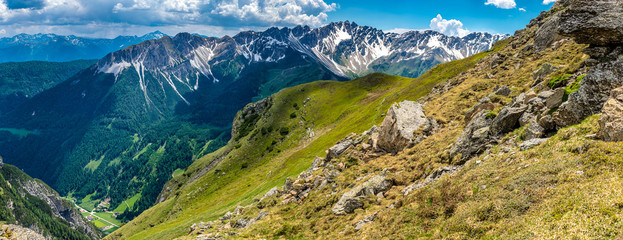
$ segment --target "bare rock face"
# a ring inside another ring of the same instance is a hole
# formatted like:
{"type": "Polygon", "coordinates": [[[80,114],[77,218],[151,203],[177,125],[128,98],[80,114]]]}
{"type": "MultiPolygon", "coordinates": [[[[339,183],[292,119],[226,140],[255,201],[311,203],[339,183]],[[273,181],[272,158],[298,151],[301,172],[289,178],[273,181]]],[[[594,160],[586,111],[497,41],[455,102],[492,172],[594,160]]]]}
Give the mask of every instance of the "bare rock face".
{"type": "Polygon", "coordinates": [[[558,107],[563,103],[563,99],[565,92],[564,88],[559,88],[551,91],[547,91],[548,95],[545,99],[545,105],[548,109],[552,109],[558,107]]]}
{"type": "Polygon", "coordinates": [[[364,204],[361,200],[363,198],[367,195],[375,195],[382,192],[389,190],[393,184],[392,180],[388,180],[384,177],[386,176],[378,175],[371,178],[364,183],[355,187],[349,191],[343,194],[339,201],[335,204],[332,210],[334,214],[339,215],[344,215],[348,213],[352,213],[356,208],[362,208],[364,204]]]}
{"type": "Polygon", "coordinates": [[[561,34],[572,37],[579,43],[590,44],[594,46],[609,46],[615,44],[623,44],[623,15],[620,13],[623,12],[623,1],[617,0],[576,0],[571,2],[570,6],[561,14],[560,21],[559,30],[561,34]]]}
{"type": "Polygon", "coordinates": [[[353,143],[352,139],[348,138],[338,143],[329,149],[326,156],[327,160],[331,160],[331,159],[339,157],[342,153],[346,151],[349,147],[353,145],[353,143]]]}
{"type": "Polygon", "coordinates": [[[623,141],[623,87],[612,90],[611,98],[604,104],[602,112],[602,116],[600,120],[599,119],[600,130],[598,135],[605,141],[623,141]]]}
{"type": "Polygon", "coordinates": [[[618,47],[606,55],[598,56],[593,57],[600,58],[602,62],[592,67],[589,73],[584,78],[578,91],[570,94],[568,101],[562,104],[554,118],[559,127],[567,126],[579,123],[585,118],[589,116],[600,112],[605,102],[609,99],[611,90],[623,86],[623,60],[617,57],[623,53],[623,47],[618,47]]]}
{"type": "Polygon", "coordinates": [[[523,114],[527,110],[527,106],[522,106],[518,107],[507,107],[503,108],[493,121],[491,125],[491,134],[497,135],[509,132],[515,129],[519,124],[519,120],[523,114]]]}
{"type": "Polygon", "coordinates": [[[549,18],[537,31],[534,38],[535,43],[534,46],[537,51],[541,51],[546,49],[551,46],[554,42],[560,39],[561,37],[556,30],[560,23],[560,13],[557,13],[549,18]]]}
{"type": "Polygon", "coordinates": [[[487,97],[485,97],[479,101],[480,102],[470,109],[464,114],[466,122],[469,123],[475,115],[479,113],[483,110],[492,110],[495,108],[495,104],[487,97]]]}
{"type": "Polygon", "coordinates": [[[484,151],[491,142],[490,128],[493,118],[487,110],[483,110],[475,115],[465,128],[462,134],[456,141],[450,151],[450,156],[454,157],[454,156],[461,154],[464,160],[471,158],[471,157],[484,151]]]}
{"type": "Polygon", "coordinates": [[[15,225],[0,225],[0,240],[46,240],[51,238],[46,238],[40,234],[30,229],[15,225]]]}
{"type": "Polygon", "coordinates": [[[562,104],[554,118],[558,128],[579,123],[586,117],[600,112],[605,103],[609,98],[610,91],[623,86],[623,61],[619,56],[623,54],[623,7],[623,1],[615,0],[577,0],[564,2],[569,5],[566,10],[561,13],[558,31],[563,35],[572,37],[577,43],[590,44],[590,47],[584,51],[591,56],[587,64],[594,65],[582,82],[579,90],[571,94],[568,101],[562,104]]]}
{"type": "Polygon", "coordinates": [[[378,147],[386,151],[394,153],[418,143],[428,136],[430,136],[439,127],[434,118],[427,118],[423,112],[422,105],[411,101],[402,101],[404,102],[393,104],[390,108],[379,130],[378,143],[377,142],[378,147]]]}

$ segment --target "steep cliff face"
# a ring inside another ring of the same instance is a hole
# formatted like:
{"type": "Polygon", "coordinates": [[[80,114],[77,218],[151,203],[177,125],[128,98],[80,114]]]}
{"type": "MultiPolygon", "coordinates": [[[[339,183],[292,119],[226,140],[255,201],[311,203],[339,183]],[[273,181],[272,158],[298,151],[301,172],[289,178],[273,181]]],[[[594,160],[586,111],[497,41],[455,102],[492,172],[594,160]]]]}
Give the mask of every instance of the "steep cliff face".
{"type": "MultiPolygon", "coordinates": [[[[33,179],[12,165],[4,164],[0,168],[0,183],[2,191],[1,197],[4,204],[0,207],[0,219],[6,223],[11,224],[18,225],[24,228],[28,228],[47,239],[98,239],[103,236],[101,232],[95,228],[95,226],[87,222],[73,205],[68,201],[63,199],[52,189],[44,183],[39,180],[33,179]]],[[[3,231],[9,236],[17,236],[19,232],[27,233],[27,231],[18,231],[20,227],[8,226],[2,226],[3,231]],[[8,232],[14,232],[13,235],[8,232]]]]}

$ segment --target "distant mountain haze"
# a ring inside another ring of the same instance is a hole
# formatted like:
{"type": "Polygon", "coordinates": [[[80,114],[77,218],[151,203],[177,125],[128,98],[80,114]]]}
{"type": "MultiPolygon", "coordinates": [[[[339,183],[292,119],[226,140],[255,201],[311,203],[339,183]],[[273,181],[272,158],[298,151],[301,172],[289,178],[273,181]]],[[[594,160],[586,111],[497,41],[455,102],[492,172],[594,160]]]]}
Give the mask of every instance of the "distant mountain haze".
{"type": "Polygon", "coordinates": [[[167,35],[157,31],[141,36],[121,36],[111,39],[88,38],[73,36],[63,36],[52,34],[36,34],[32,35],[26,34],[21,34],[11,37],[0,38],[0,62],[48,61],[55,62],[62,62],[83,59],[98,59],[111,52],[151,39],[158,39],[167,35]]]}

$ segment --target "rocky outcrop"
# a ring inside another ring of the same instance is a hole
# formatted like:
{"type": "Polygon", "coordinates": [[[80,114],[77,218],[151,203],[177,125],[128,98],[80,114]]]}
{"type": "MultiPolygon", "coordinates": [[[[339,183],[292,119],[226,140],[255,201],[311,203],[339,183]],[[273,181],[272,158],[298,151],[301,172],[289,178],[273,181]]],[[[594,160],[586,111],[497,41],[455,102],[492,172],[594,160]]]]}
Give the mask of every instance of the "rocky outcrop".
{"type": "Polygon", "coordinates": [[[358,231],[360,230],[366,225],[373,222],[375,220],[378,213],[377,211],[376,213],[372,214],[361,220],[355,225],[355,230],[358,231]]]}
{"type": "Polygon", "coordinates": [[[244,129],[254,125],[258,119],[258,116],[267,110],[272,106],[272,97],[267,97],[257,102],[249,104],[242,109],[236,116],[233,122],[232,127],[232,136],[237,137],[241,132],[245,132],[244,129]]]}
{"type": "Polygon", "coordinates": [[[502,109],[494,119],[491,124],[490,131],[492,134],[497,135],[510,132],[518,126],[519,126],[519,119],[524,113],[527,109],[527,106],[523,105],[518,107],[506,107],[502,109]]]}
{"type": "Polygon", "coordinates": [[[600,112],[604,104],[609,98],[610,91],[616,88],[623,86],[623,60],[617,57],[623,53],[623,47],[618,47],[605,55],[591,55],[592,58],[597,58],[603,61],[591,67],[589,73],[584,78],[578,91],[570,94],[568,101],[562,104],[558,112],[555,116],[555,121],[559,127],[567,126],[581,122],[586,117],[600,112]]]}
{"type": "Polygon", "coordinates": [[[560,25],[558,31],[562,34],[573,38],[576,42],[591,45],[585,51],[591,58],[586,63],[591,66],[588,75],[584,78],[578,91],[570,94],[569,101],[563,103],[555,117],[556,124],[561,127],[579,123],[586,117],[600,112],[604,104],[608,99],[611,90],[623,86],[623,59],[618,57],[623,54],[623,14],[623,2],[616,0],[576,0],[574,1],[565,1],[569,5],[565,11],[561,13],[560,25]]]}
{"type": "Polygon", "coordinates": [[[559,30],[562,34],[573,37],[577,42],[582,43],[590,44],[594,46],[610,46],[614,44],[619,44],[623,43],[623,15],[620,14],[623,12],[623,2],[619,0],[575,0],[573,1],[565,1],[571,4],[561,15],[560,19],[559,30]]]}
{"type": "Polygon", "coordinates": [[[427,118],[423,111],[421,104],[409,101],[403,101],[403,102],[393,104],[388,111],[386,116],[382,124],[379,129],[378,143],[378,147],[388,152],[396,153],[405,148],[413,146],[434,133],[438,126],[437,122],[432,118],[427,118]]]}
{"type": "Polygon", "coordinates": [[[561,39],[561,37],[556,30],[560,24],[560,11],[547,19],[547,20],[537,31],[534,38],[534,46],[536,51],[542,51],[546,49],[552,45],[556,41],[561,39]]]}
{"type": "Polygon", "coordinates": [[[356,208],[361,208],[365,205],[362,201],[363,198],[369,195],[373,196],[379,193],[387,191],[394,183],[390,180],[386,179],[386,176],[378,175],[371,178],[367,181],[360,185],[356,186],[348,192],[344,193],[338,202],[334,206],[332,209],[333,213],[337,215],[343,215],[348,213],[352,213],[356,208]]]}
{"type": "Polygon", "coordinates": [[[22,188],[25,192],[42,200],[47,203],[50,207],[54,216],[61,218],[68,222],[72,228],[84,233],[89,237],[93,239],[97,239],[101,238],[101,233],[97,230],[93,228],[93,225],[88,223],[77,210],[73,207],[71,203],[61,198],[59,194],[48,186],[37,180],[30,179],[26,180],[18,180],[22,188]]]}
{"type": "Polygon", "coordinates": [[[413,191],[418,189],[423,188],[432,183],[436,181],[446,174],[448,175],[452,175],[459,171],[462,168],[458,166],[445,166],[447,167],[442,167],[437,169],[423,180],[422,182],[417,182],[410,185],[406,187],[403,191],[403,195],[408,195],[413,191]]]}
{"type": "Polygon", "coordinates": [[[475,106],[470,109],[464,114],[465,118],[464,118],[467,123],[468,123],[472,120],[474,116],[484,110],[492,111],[495,107],[495,104],[492,102],[490,98],[486,97],[485,97],[478,102],[475,106]]]}
{"type": "Polygon", "coordinates": [[[482,152],[492,144],[490,137],[490,127],[494,116],[488,111],[482,110],[468,123],[463,132],[456,141],[450,151],[450,155],[453,157],[460,154],[464,160],[471,158],[473,156],[482,152]]]}
{"type": "Polygon", "coordinates": [[[0,240],[47,240],[52,238],[47,238],[40,234],[30,229],[15,225],[0,225],[0,240]]]}
{"type": "Polygon", "coordinates": [[[602,115],[599,121],[600,129],[598,134],[603,140],[608,141],[623,141],[623,87],[621,88],[617,88],[612,91],[610,99],[605,103],[602,111],[602,115]]]}
{"type": "Polygon", "coordinates": [[[332,147],[327,151],[327,158],[328,160],[339,157],[340,155],[350,147],[353,145],[353,140],[349,138],[348,138],[338,143],[332,147]]]}

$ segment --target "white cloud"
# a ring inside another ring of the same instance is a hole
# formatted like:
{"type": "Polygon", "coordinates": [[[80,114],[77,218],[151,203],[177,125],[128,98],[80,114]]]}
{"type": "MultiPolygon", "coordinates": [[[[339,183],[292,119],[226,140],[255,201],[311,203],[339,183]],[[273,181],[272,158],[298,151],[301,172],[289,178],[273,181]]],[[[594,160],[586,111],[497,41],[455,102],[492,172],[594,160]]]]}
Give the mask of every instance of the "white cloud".
{"type": "Polygon", "coordinates": [[[518,10],[522,12],[526,12],[526,9],[524,8],[519,8],[518,10]]]}
{"type": "Polygon", "coordinates": [[[546,5],[556,2],[558,0],[543,0],[543,4],[546,5]]]}
{"type": "Polygon", "coordinates": [[[6,30],[4,29],[0,29],[0,35],[2,35],[6,34],[6,30]]]}
{"type": "Polygon", "coordinates": [[[336,10],[338,6],[334,3],[324,2],[331,0],[0,0],[0,25],[4,26],[15,25],[38,28],[53,27],[61,25],[70,25],[77,26],[93,24],[101,26],[111,26],[117,24],[125,24],[129,26],[162,27],[168,27],[184,25],[233,28],[259,28],[271,26],[284,26],[301,25],[320,26],[327,21],[329,12],[336,10]],[[6,2],[11,1],[12,5],[6,2]]]}
{"type": "MultiPolygon", "coordinates": [[[[515,0],[487,0],[485,3],[485,5],[493,5],[498,8],[507,9],[512,9],[516,7],[516,3],[515,0]]],[[[543,0],[546,1],[552,1],[550,0],[543,0]]]]}
{"type": "Polygon", "coordinates": [[[437,17],[432,19],[430,25],[431,29],[442,33],[448,35],[453,36],[457,36],[462,37],[467,35],[471,32],[463,27],[463,23],[458,20],[454,19],[449,20],[443,19],[439,13],[437,17]]]}

